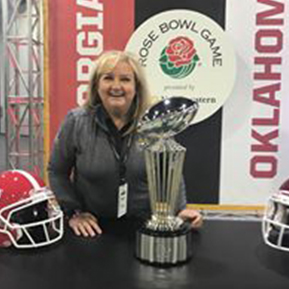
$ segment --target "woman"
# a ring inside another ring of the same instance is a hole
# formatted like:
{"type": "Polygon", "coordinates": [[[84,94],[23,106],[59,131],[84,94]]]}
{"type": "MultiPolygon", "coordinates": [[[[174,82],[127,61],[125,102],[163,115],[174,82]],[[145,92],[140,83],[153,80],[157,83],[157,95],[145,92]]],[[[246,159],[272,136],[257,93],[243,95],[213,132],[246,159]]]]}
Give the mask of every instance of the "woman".
{"type": "MultiPolygon", "coordinates": [[[[109,51],[99,57],[92,73],[88,93],[88,99],[85,105],[69,112],[56,137],[48,168],[50,185],[64,211],[69,218],[69,225],[76,234],[87,237],[102,233],[102,229],[99,221],[104,218],[115,219],[126,217],[144,218],[149,212],[149,205],[146,173],[143,155],[136,142],[135,131],[137,123],[148,104],[148,91],[141,67],[133,56],[126,52],[116,51],[109,51]]],[[[203,219],[197,211],[185,209],[186,200],[183,189],[179,202],[179,216],[192,221],[192,227],[200,227],[203,219]]]]}

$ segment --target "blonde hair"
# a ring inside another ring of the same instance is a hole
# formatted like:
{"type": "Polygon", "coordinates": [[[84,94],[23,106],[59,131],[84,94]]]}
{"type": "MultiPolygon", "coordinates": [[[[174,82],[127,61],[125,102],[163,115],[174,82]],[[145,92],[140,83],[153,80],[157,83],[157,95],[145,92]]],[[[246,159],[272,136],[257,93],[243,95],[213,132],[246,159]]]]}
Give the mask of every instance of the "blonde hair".
{"type": "Polygon", "coordinates": [[[129,52],[114,50],[103,53],[96,61],[93,70],[91,74],[90,80],[88,88],[88,97],[84,107],[88,109],[93,111],[97,105],[102,103],[100,97],[98,93],[98,86],[101,75],[107,70],[108,64],[107,66],[108,61],[113,60],[113,65],[110,64],[109,68],[112,70],[119,62],[125,62],[129,64],[132,68],[134,72],[136,87],[136,106],[134,110],[130,116],[130,120],[134,119],[135,121],[139,120],[147,108],[149,104],[149,96],[148,89],[143,69],[134,55],[129,52]]]}

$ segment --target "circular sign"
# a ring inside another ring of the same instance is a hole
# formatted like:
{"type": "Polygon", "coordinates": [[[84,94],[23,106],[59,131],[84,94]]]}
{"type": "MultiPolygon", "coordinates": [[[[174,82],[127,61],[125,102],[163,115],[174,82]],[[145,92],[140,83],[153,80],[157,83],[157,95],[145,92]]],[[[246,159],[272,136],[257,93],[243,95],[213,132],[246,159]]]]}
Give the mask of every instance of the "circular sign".
{"type": "Polygon", "coordinates": [[[189,10],[170,10],[156,15],[150,18],[141,25],[132,35],[125,49],[136,54],[141,65],[145,68],[150,90],[153,96],[160,97],[165,97],[182,96],[194,99],[199,105],[199,110],[193,122],[197,123],[209,117],[217,111],[224,103],[231,93],[235,79],[235,55],[234,50],[231,44],[228,40],[223,29],[215,22],[210,18],[200,13],[189,10]]]}

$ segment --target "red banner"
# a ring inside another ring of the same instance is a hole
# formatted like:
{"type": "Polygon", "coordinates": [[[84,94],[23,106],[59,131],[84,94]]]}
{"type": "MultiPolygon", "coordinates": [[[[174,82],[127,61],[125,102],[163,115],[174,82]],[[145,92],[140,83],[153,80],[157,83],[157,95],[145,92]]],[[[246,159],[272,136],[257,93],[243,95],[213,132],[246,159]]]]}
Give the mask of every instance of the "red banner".
{"type": "Polygon", "coordinates": [[[104,50],[117,49],[124,49],[127,42],[134,29],[134,0],[111,1],[109,0],[78,0],[74,1],[68,0],[48,0],[47,22],[48,34],[44,36],[49,38],[48,56],[49,58],[48,84],[50,143],[51,144],[61,122],[69,109],[79,104],[83,103],[83,99],[85,98],[88,79],[94,61],[104,50]]]}

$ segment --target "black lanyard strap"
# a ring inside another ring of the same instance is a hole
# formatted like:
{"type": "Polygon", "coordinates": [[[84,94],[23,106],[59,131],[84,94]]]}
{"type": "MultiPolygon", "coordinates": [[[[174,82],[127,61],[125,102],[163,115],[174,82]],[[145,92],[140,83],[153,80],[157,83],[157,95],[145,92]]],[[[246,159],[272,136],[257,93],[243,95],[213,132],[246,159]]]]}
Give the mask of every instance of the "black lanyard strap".
{"type": "Polygon", "coordinates": [[[112,135],[109,135],[109,138],[108,138],[110,146],[112,150],[113,154],[115,158],[119,164],[119,171],[120,183],[124,183],[125,182],[126,172],[126,164],[131,146],[132,146],[133,139],[133,135],[131,133],[126,140],[123,140],[123,144],[122,142],[120,153],[117,151],[116,146],[116,142],[115,137],[114,139],[112,135]]]}

